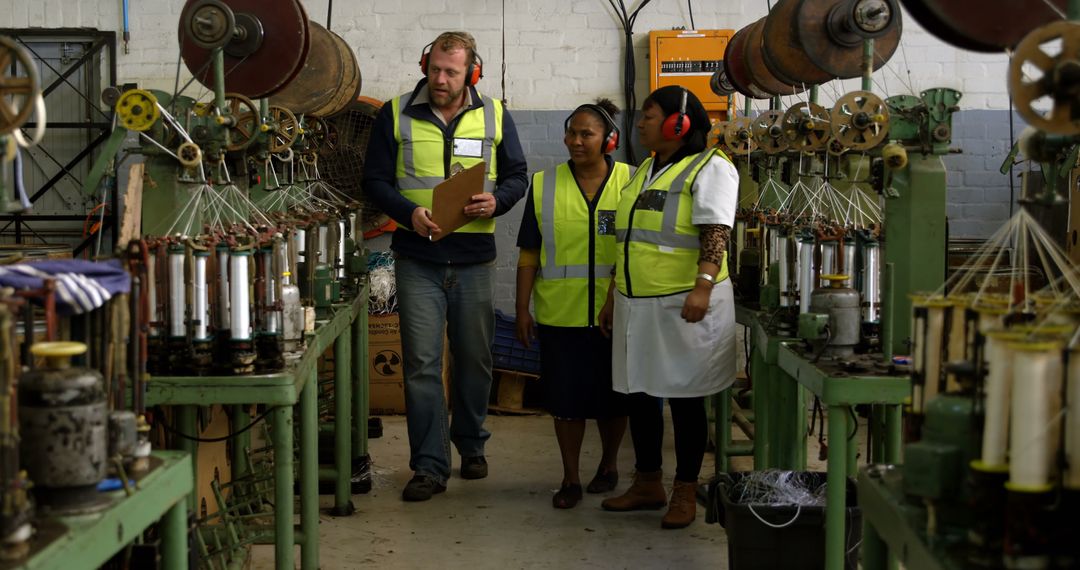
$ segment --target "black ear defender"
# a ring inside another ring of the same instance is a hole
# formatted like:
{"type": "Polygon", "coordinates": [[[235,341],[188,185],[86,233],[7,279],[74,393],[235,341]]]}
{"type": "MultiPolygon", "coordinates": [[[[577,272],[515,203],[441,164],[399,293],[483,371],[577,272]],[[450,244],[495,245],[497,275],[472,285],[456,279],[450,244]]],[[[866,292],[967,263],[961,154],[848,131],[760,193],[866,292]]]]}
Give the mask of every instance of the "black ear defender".
{"type": "Polygon", "coordinates": [[[664,138],[670,140],[680,139],[686,135],[690,129],[690,122],[689,118],[686,114],[688,92],[685,87],[681,87],[682,91],[679,112],[670,114],[665,120],[662,126],[662,133],[664,138]]]}
{"type": "Polygon", "coordinates": [[[601,106],[594,104],[583,104],[573,111],[566,119],[564,123],[564,132],[569,130],[569,125],[573,116],[582,110],[591,110],[600,115],[605,124],[607,131],[604,141],[601,148],[603,153],[608,154],[612,153],[618,148],[620,140],[620,131],[612,116],[601,106]]]}
{"type": "MultiPolygon", "coordinates": [[[[467,67],[465,74],[465,86],[475,86],[483,76],[482,70],[483,66],[483,61],[478,52],[473,51],[473,56],[474,62],[467,67]]],[[[435,42],[433,41],[423,48],[419,63],[422,73],[427,77],[429,56],[431,49],[435,42]]]]}

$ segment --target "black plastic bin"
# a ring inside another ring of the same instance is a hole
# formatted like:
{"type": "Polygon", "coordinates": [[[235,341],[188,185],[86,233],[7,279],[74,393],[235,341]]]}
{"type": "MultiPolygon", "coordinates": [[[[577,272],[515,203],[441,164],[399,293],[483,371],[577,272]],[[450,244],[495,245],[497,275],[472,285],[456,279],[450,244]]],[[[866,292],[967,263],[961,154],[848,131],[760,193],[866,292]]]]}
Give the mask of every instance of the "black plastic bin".
{"type": "MultiPolygon", "coordinates": [[[[719,522],[727,531],[729,568],[733,570],[810,570],[823,569],[825,564],[825,506],[806,507],[761,505],[751,505],[732,502],[727,493],[746,473],[732,473],[713,480],[709,486],[709,522],[719,522]],[[776,528],[763,524],[762,520],[783,528],[776,528]]],[[[859,556],[857,546],[861,540],[861,517],[854,480],[848,478],[846,497],[846,568],[856,570],[859,556]]],[[[826,482],[826,474],[819,472],[805,473],[819,486],[826,482]]]]}

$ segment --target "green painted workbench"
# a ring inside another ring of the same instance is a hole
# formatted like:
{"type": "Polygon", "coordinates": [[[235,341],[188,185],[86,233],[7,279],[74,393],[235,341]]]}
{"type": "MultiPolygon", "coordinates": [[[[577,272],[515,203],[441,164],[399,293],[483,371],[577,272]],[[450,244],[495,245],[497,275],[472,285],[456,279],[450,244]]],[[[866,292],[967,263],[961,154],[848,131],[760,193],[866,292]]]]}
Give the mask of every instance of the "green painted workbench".
{"type": "Polygon", "coordinates": [[[907,568],[925,570],[958,570],[965,567],[965,563],[952,557],[942,549],[932,547],[925,541],[925,534],[916,530],[910,522],[912,518],[905,510],[905,500],[901,489],[901,469],[891,465],[872,465],[861,468],[858,475],[858,498],[863,521],[862,564],[868,570],[884,570],[889,566],[888,557],[892,555],[907,568]]]}
{"type": "Polygon", "coordinates": [[[855,405],[872,404],[871,425],[875,426],[883,419],[880,428],[872,427],[872,434],[877,434],[872,455],[875,462],[898,463],[900,458],[901,434],[901,404],[910,394],[910,378],[906,375],[887,375],[879,364],[881,357],[863,357],[858,361],[866,365],[854,368],[824,359],[817,364],[811,362],[812,356],[801,352],[795,342],[780,343],[778,354],[778,363],[784,372],[819,398],[827,413],[829,453],[827,467],[826,550],[825,569],[838,570],[844,568],[845,550],[845,519],[847,478],[856,476],[858,440],[851,438],[855,405]]]}
{"type": "MultiPolygon", "coordinates": [[[[177,406],[177,428],[181,433],[196,434],[196,407],[219,404],[232,406],[232,432],[242,429],[251,422],[245,407],[255,403],[268,406],[274,457],[274,526],[275,564],[278,569],[293,568],[293,545],[300,544],[302,569],[315,570],[319,567],[318,443],[317,362],[320,356],[333,344],[335,352],[335,460],[333,470],[335,477],[335,513],[344,514],[352,510],[350,490],[352,458],[358,453],[366,453],[366,445],[352,440],[366,438],[367,418],[367,308],[368,286],[365,282],[351,304],[334,305],[330,318],[317,322],[315,333],[307,336],[305,350],[300,357],[288,360],[284,371],[275,374],[211,377],[154,377],[148,383],[147,404],[177,406]],[[300,412],[299,481],[301,508],[299,530],[293,526],[294,453],[293,406],[298,403],[300,412]]],[[[234,467],[244,465],[246,432],[232,447],[234,467]]],[[[196,448],[194,440],[178,439],[180,447],[194,453],[196,448]]]]}
{"type": "Polygon", "coordinates": [[[139,479],[129,497],[122,489],[108,494],[115,501],[104,511],[88,515],[69,516],[36,521],[37,531],[27,558],[20,562],[0,561],[0,569],[61,570],[84,568],[98,568],[136,539],[152,524],[161,519],[162,562],[164,570],[186,570],[188,565],[187,520],[187,499],[194,489],[191,460],[187,453],[176,451],[156,451],[151,456],[151,469],[139,479]]]}

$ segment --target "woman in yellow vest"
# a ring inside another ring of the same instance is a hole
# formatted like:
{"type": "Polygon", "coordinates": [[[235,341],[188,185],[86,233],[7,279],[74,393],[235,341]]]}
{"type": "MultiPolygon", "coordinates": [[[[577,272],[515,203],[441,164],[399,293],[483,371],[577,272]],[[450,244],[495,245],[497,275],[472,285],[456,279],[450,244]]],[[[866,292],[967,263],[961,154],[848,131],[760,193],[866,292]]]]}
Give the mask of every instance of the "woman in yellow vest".
{"type": "Polygon", "coordinates": [[[553,416],[564,472],[561,487],[552,499],[554,508],[572,508],[583,498],[579,475],[579,457],[587,418],[597,419],[603,453],[596,475],[586,488],[591,494],[612,491],[617,483],[617,454],[626,426],[625,397],[611,390],[611,343],[599,327],[599,313],[605,302],[615,259],[615,214],[620,190],[630,178],[630,166],[613,160],[609,154],[618,146],[619,131],[613,117],[619,111],[610,100],[602,99],[596,103],[579,106],[566,120],[564,142],[570,154],[570,161],[533,175],[518,241],[521,251],[517,275],[516,317],[518,338],[528,347],[535,333],[541,346],[541,372],[549,411],[553,416]],[[535,322],[529,311],[530,297],[534,304],[535,322]]]}
{"type": "Polygon", "coordinates": [[[707,146],[710,120],[698,98],[680,86],[666,86],[655,91],[644,101],[638,127],[641,144],[654,154],[645,159],[622,192],[616,214],[616,258],[613,291],[602,314],[602,326],[611,330],[613,341],[613,386],[616,391],[628,394],[629,425],[634,446],[636,474],[632,485],[624,495],[603,501],[602,507],[614,511],[662,508],[667,501],[661,467],[664,428],[662,398],[668,399],[674,428],[676,467],[670,505],[660,524],[665,528],[686,528],[695,518],[697,481],[706,446],[707,422],[704,398],[729,386],[735,377],[734,297],[726,266],[726,248],[737,204],[738,173],[724,153],[707,146]]]}

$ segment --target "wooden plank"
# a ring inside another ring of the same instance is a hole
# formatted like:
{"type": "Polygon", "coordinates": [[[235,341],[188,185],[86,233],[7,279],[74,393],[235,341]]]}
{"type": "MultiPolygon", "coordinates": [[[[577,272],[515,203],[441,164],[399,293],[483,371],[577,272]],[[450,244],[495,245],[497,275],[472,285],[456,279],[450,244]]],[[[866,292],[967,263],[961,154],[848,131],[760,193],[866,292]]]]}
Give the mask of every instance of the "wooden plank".
{"type": "Polygon", "coordinates": [[[129,177],[124,196],[124,205],[117,240],[117,247],[123,251],[131,240],[141,237],[141,218],[145,163],[132,164],[129,170],[129,177]]]}

